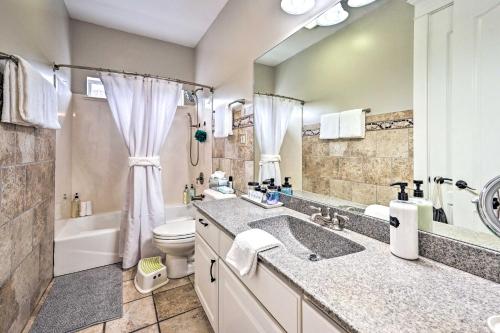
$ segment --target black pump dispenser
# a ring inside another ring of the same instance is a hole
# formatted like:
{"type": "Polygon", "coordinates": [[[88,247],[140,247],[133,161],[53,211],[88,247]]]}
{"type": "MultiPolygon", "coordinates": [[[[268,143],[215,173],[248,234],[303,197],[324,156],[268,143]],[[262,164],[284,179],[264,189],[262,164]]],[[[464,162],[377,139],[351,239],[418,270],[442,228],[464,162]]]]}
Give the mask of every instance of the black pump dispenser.
{"type": "Polygon", "coordinates": [[[422,189],[420,188],[423,183],[423,181],[421,180],[414,180],[413,182],[415,185],[414,193],[414,197],[418,198],[422,198],[424,197],[424,193],[422,189]]]}
{"type": "Polygon", "coordinates": [[[285,183],[281,186],[284,187],[291,187],[291,183],[290,185],[289,180],[291,177],[284,177],[285,183]]]}
{"type": "Polygon", "coordinates": [[[408,183],[406,182],[397,182],[390,185],[391,186],[400,186],[400,192],[398,192],[398,200],[404,201],[408,201],[408,195],[405,191],[405,190],[408,185],[408,183]]]}

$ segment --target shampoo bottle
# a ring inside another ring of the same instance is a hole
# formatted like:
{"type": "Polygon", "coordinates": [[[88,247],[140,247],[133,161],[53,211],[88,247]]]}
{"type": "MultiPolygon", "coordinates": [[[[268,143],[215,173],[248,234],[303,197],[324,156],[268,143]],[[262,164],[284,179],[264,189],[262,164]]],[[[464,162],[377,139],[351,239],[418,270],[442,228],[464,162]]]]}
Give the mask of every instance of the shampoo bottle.
{"type": "Polygon", "coordinates": [[[281,192],[288,195],[293,195],[292,185],[289,183],[289,179],[292,177],[284,177],[285,181],[286,182],[282,185],[281,192]]]}
{"type": "Polygon", "coordinates": [[[424,191],[420,188],[424,182],[421,180],[414,180],[415,187],[414,192],[414,197],[409,199],[409,201],[416,204],[418,209],[418,229],[420,230],[432,232],[433,222],[433,204],[431,201],[424,199],[424,191]]]}
{"type": "Polygon", "coordinates": [[[79,217],[80,213],[80,203],[79,194],[77,193],[75,193],[74,197],[71,203],[71,218],[74,218],[79,217]]]}
{"type": "Polygon", "coordinates": [[[188,187],[188,186],[186,183],[183,193],[183,203],[186,205],[190,203],[190,195],[188,187]]]}
{"type": "Polygon", "coordinates": [[[191,200],[192,199],[196,196],[196,189],[195,189],[193,184],[192,183],[189,191],[191,200]]]}
{"type": "Polygon", "coordinates": [[[398,200],[392,200],[390,203],[390,250],[392,254],[403,259],[414,260],[418,259],[418,210],[417,205],[408,201],[408,195],[405,190],[409,183],[399,182],[397,183],[391,184],[391,186],[400,186],[400,191],[398,194],[398,200]]]}

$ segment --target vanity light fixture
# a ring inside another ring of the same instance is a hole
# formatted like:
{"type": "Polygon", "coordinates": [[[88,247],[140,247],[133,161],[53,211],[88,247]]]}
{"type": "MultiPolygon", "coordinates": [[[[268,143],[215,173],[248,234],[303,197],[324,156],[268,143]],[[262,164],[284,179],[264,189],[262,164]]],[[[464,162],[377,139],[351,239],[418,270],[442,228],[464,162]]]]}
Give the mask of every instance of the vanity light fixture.
{"type": "Polygon", "coordinates": [[[289,14],[294,15],[300,15],[304,14],[309,11],[313,8],[315,4],[315,0],[282,0],[281,2],[281,6],[282,10],[289,14]]]}
{"type": "Polygon", "coordinates": [[[377,0],[348,0],[347,4],[351,7],[361,7],[372,3],[376,1],[377,0]]]}
{"type": "Polygon", "coordinates": [[[349,14],[347,11],[345,11],[340,2],[333,7],[329,9],[324,13],[322,15],[318,17],[316,21],[319,26],[329,26],[334,25],[340,23],[344,21],[348,18],[349,14]]]}

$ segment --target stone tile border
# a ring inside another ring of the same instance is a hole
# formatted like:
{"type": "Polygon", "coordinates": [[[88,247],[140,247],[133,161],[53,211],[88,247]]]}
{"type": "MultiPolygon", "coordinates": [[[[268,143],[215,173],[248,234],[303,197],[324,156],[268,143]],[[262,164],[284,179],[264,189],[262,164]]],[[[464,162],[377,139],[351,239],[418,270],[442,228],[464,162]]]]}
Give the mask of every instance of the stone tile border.
{"type": "MultiPolygon", "coordinates": [[[[424,257],[494,282],[500,283],[500,253],[492,250],[435,234],[419,231],[419,254],[424,257]]],[[[346,228],[353,231],[375,239],[388,244],[389,242],[389,224],[385,221],[367,216],[354,210],[342,209],[335,207],[330,207],[340,213],[349,216],[349,220],[346,224],[346,228]]],[[[293,210],[306,214],[311,214],[309,207],[311,205],[321,207],[324,211],[329,206],[317,202],[291,196],[280,194],[280,201],[284,203],[284,206],[293,210]]]]}

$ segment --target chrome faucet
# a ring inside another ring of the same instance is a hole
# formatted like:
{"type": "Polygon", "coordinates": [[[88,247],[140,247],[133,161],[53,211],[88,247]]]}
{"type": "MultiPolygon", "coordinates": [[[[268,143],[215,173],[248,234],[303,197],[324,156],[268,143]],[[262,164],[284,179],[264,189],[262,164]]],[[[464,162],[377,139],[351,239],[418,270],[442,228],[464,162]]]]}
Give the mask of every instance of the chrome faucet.
{"type": "Polygon", "coordinates": [[[342,231],[344,228],[346,223],[349,219],[349,217],[344,215],[341,215],[336,212],[334,212],[333,219],[331,220],[333,229],[336,230],[342,231]]]}
{"type": "Polygon", "coordinates": [[[332,209],[328,207],[326,208],[327,212],[327,215],[323,215],[320,207],[313,206],[309,206],[310,209],[316,212],[312,214],[310,218],[312,222],[318,223],[323,226],[330,224],[334,230],[342,231],[344,229],[346,222],[350,218],[347,216],[338,214],[337,212],[333,212],[333,218],[331,214],[332,213],[332,209]]]}
{"type": "Polygon", "coordinates": [[[320,207],[312,206],[312,205],[308,207],[313,211],[317,211],[311,215],[310,218],[312,222],[318,223],[321,225],[325,225],[330,222],[332,222],[332,219],[330,215],[330,208],[327,208],[327,215],[323,215],[322,210],[320,207]]]}

